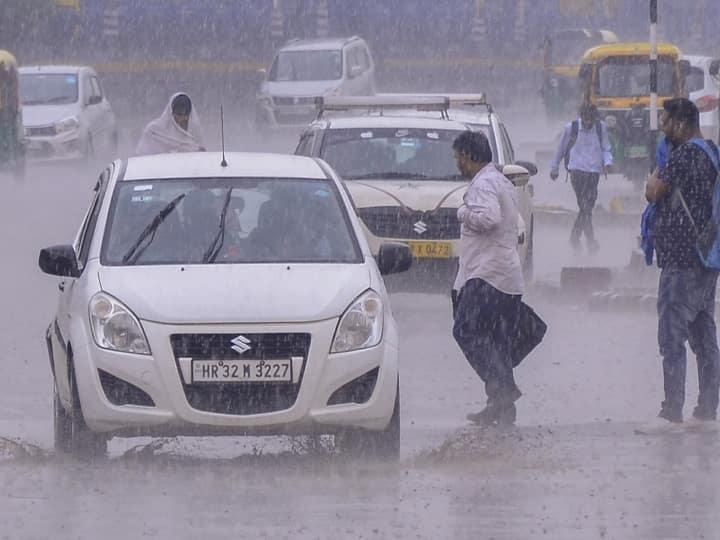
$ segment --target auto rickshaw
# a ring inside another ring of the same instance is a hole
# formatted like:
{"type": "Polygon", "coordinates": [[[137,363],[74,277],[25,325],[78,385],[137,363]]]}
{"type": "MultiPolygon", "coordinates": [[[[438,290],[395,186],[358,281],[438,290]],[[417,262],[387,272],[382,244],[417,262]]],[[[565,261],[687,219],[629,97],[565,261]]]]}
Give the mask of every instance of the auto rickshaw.
{"type": "MultiPolygon", "coordinates": [[[[650,139],[650,65],[649,61],[650,47],[649,43],[619,43],[594,47],[584,53],[579,75],[582,99],[595,105],[606,124],[612,149],[614,170],[622,174],[639,189],[645,180],[654,160],[652,153],[653,143],[650,139]]],[[[689,63],[681,58],[681,49],[671,44],[659,44],[657,48],[658,60],[657,86],[658,106],[661,111],[663,100],[684,95],[684,81],[690,68],[689,63]]]]}
{"type": "Polygon", "coordinates": [[[547,34],[541,46],[543,57],[543,79],[540,91],[548,116],[552,118],[564,119],[569,115],[574,115],[577,111],[577,106],[580,98],[578,80],[578,75],[583,53],[589,48],[596,45],[619,42],[617,35],[610,30],[593,30],[585,28],[560,30],[547,34]]]}
{"type": "Polygon", "coordinates": [[[25,171],[24,132],[19,92],[19,82],[17,64],[13,55],[6,51],[0,49],[0,170],[10,170],[17,179],[23,179],[25,171]]]}

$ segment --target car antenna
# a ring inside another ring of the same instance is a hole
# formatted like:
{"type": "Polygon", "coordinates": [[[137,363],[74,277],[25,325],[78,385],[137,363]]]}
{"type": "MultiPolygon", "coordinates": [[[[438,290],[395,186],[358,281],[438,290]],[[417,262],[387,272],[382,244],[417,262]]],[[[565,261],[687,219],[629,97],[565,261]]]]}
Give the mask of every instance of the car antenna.
{"type": "Polygon", "coordinates": [[[222,168],[228,166],[225,155],[224,132],[224,120],[223,107],[221,104],[220,109],[221,131],[221,138],[222,160],[220,164],[222,168]]]}

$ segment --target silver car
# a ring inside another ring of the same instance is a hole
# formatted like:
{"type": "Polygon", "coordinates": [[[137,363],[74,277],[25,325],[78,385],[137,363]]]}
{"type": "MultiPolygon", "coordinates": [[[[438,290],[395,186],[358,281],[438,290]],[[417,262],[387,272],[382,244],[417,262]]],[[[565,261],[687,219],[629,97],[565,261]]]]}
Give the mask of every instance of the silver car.
{"type": "Polygon", "coordinates": [[[27,158],[38,161],[86,159],[99,155],[106,158],[114,155],[117,149],[118,135],[115,116],[94,69],[86,66],[27,66],[20,69],[20,95],[23,107],[23,121],[25,132],[27,158]]]}
{"type": "Polygon", "coordinates": [[[292,40],[279,49],[268,71],[260,69],[262,79],[256,105],[256,123],[259,128],[290,126],[305,126],[316,114],[315,102],[318,97],[328,95],[371,95],[375,93],[375,64],[367,44],[362,38],[354,37],[339,39],[292,40]]]}

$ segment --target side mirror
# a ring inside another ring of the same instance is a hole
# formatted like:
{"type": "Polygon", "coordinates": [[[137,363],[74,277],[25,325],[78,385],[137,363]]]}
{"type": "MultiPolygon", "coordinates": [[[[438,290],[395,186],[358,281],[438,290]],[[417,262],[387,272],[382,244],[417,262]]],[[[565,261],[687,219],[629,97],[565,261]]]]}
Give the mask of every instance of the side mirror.
{"type": "Polygon", "coordinates": [[[99,95],[91,95],[88,99],[88,106],[96,105],[101,103],[103,98],[99,95]]]}
{"type": "Polygon", "coordinates": [[[76,278],[80,276],[76,255],[72,246],[68,245],[59,245],[41,249],[39,256],[39,267],[45,273],[56,276],[76,278]]]}
{"type": "Polygon", "coordinates": [[[592,75],[592,66],[588,64],[584,64],[580,67],[578,76],[580,80],[587,84],[589,83],[592,75]]]}
{"type": "Polygon", "coordinates": [[[410,247],[406,244],[400,243],[390,242],[381,244],[377,259],[378,267],[382,275],[404,272],[408,270],[412,264],[412,252],[410,247]]]}
{"type": "Polygon", "coordinates": [[[720,59],[714,59],[710,64],[709,68],[709,72],[713,77],[717,77],[720,73],[720,59]]]}
{"type": "Polygon", "coordinates": [[[535,176],[538,172],[537,166],[533,162],[520,160],[515,162],[515,164],[527,170],[530,176],[535,176]]]}
{"type": "Polygon", "coordinates": [[[530,172],[525,167],[518,165],[505,165],[502,169],[502,174],[508,178],[516,187],[522,187],[529,183],[530,177],[530,172]]]}
{"type": "Polygon", "coordinates": [[[255,71],[255,77],[257,84],[261,83],[266,79],[267,75],[267,70],[264,68],[260,68],[255,71]]]}

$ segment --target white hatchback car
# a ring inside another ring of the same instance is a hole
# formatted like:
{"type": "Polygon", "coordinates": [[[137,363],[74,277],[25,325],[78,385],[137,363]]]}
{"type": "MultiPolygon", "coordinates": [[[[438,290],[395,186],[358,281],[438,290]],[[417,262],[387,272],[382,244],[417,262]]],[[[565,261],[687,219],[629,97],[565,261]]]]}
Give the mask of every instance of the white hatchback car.
{"type": "Polygon", "coordinates": [[[27,158],[38,161],[86,159],[96,156],[105,158],[114,157],[117,149],[118,135],[115,115],[94,70],[86,66],[28,66],[20,68],[20,94],[23,107],[23,120],[25,131],[27,158]]]}
{"type": "Polygon", "coordinates": [[[360,37],[354,36],[348,38],[330,39],[292,40],[279,49],[268,72],[260,69],[262,80],[257,98],[255,119],[258,128],[295,126],[304,127],[316,114],[315,102],[318,97],[326,95],[371,95],[375,93],[375,64],[367,43],[360,37]]]}
{"type": "Polygon", "coordinates": [[[58,310],[46,336],[55,385],[55,438],[57,450],[89,455],[105,452],[108,439],[114,436],[148,436],[330,433],[343,451],[361,450],[383,456],[399,455],[398,333],[381,274],[404,271],[413,260],[406,244],[386,244],[374,259],[342,183],[327,163],[311,158],[265,154],[227,154],[227,166],[221,166],[221,154],[198,153],[149,156],[114,162],[99,178],[91,204],[74,244],[43,249],[38,260],[43,272],[62,277],[58,310]]]}
{"type": "Polygon", "coordinates": [[[718,109],[720,102],[719,88],[717,79],[711,73],[712,57],[685,55],[682,58],[690,62],[690,70],[686,78],[685,85],[691,99],[697,106],[700,112],[700,123],[703,136],[718,142],[719,126],[718,109]]]}
{"type": "Polygon", "coordinates": [[[510,138],[501,120],[481,95],[431,95],[384,94],[370,97],[329,97],[320,101],[321,115],[301,135],[296,154],[320,157],[332,165],[345,181],[365,226],[365,231],[374,252],[385,242],[391,240],[409,243],[416,259],[441,261],[458,259],[460,246],[460,224],[455,216],[469,182],[458,173],[452,148],[453,141],[461,133],[468,130],[481,131],[488,137],[496,166],[515,184],[519,214],[518,231],[518,249],[527,281],[532,280],[534,219],[530,176],[537,173],[535,165],[529,162],[516,161],[510,138]]]}

